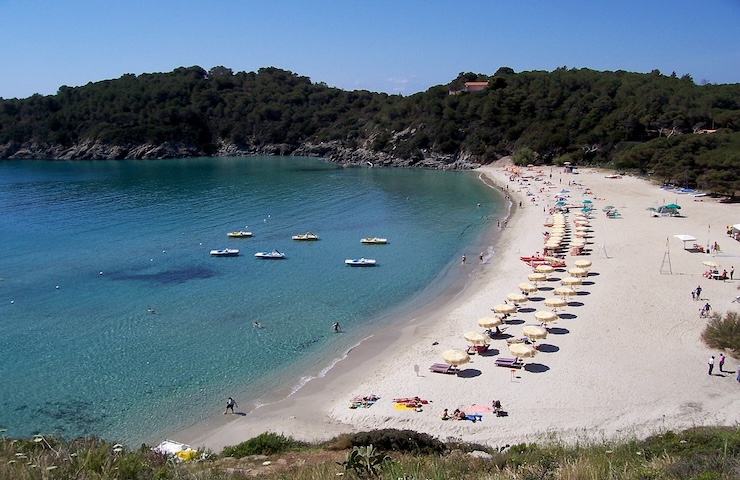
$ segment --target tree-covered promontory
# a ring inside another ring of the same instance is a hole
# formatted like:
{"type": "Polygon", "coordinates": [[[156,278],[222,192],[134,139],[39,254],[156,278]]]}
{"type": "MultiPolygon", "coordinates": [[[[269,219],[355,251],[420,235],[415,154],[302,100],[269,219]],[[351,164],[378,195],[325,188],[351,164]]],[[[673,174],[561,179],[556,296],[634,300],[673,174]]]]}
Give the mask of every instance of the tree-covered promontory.
{"type": "Polygon", "coordinates": [[[559,68],[552,72],[534,71],[517,73],[505,67],[490,75],[463,72],[451,82],[411,96],[341,90],[274,67],[235,73],[226,67],[188,67],[165,73],[130,75],[73,88],[62,86],[54,96],[35,95],[25,99],[0,99],[0,158],[56,158],[89,159],[162,158],[177,156],[267,154],[318,154],[339,162],[451,168],[464,168],[509,155],[539,164],[559,164],[565,161],[651,173],[661,180],[732,194],[740,190],[740,85],[696,85],[689,76],[664,75],[657,71],[646,74],[559,68]],[[467,91],[466,82],[485,82],[481,91],[467,91]]]}

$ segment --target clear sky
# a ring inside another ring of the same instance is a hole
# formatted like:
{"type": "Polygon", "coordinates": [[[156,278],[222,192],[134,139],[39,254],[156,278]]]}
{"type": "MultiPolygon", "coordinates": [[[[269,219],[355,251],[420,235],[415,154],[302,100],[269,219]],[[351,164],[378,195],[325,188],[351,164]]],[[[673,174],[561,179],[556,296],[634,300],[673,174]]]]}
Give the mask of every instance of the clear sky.
{"type": "Polygon", "coordinates": [[[696,83],[740,83],[740,0],[506,0],[451,1],[431,0],[210,0],[0,0],[0,63],[0,97],[7,98],[56,93],[60,85],[78,86],[131,73],[167,72],[181,66],[225,66],[237,71],[255,71],[262,67],[275,66],[342,89],[363,89],[409,95],[452,80],[461,72],[492,74],[501,66],[511,67],[517,72],[561,67],[648,72],[657,69],[666,74],[691,75],[696,83]]]}

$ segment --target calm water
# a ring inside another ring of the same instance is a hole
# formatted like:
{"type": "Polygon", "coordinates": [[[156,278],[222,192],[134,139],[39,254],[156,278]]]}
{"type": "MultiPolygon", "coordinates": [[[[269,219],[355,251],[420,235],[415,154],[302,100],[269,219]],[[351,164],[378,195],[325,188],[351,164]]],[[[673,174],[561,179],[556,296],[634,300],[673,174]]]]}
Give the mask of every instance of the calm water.
{"type": "Polygon", "coordinates": [[[90,162],[0,161],[0,427],[13,437],[49,432],[70,437],[93,435],[137,446],[221,410],[226,397],[233,394],[243,407],[256,403],[275,387],[315,374],[388,319],[388,313],[419,295],[432,281],[438,290],[459,266],[459,256],[465,251],[473,264],[491,239],[481,239],[488,217],[501,217],[503,207],[473,173],[354,168],[349,170],[317,159],[274,157],[90,162]],[[342,261],[362,255],[379,261],[376,268],[348,268],[342,261]],[[253,253],[274,248],[287,253],[284,261],[257,260],[253,253]],[[233,258],[212,258],[208,250],[223,247],[240,248],[241,256],[233,258]],[[290,236],[310,230],[322,238],[316,242],[293,242],[290,236]],[[388,237],[389,245],[364,246],[358,241],[365,236],[388,237]],[[252,239],[227,239],[226,232],[243,229],[254,232],[252,239]],[[346,333],[335,335],[329,326],[338,320],[346,333]]]}

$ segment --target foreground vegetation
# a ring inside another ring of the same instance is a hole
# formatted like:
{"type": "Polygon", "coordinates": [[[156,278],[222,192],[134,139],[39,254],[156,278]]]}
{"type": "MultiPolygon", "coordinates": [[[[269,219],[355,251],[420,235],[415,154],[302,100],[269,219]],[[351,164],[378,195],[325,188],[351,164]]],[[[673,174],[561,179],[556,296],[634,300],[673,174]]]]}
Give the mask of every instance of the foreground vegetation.
{"type": "Polygon", "coordinates": [[[702,333],[702,339],[710,348],[725,351],[731,352],[734,357],[740,358],[740,316],[737,312],[731,311],[726,313],[724,317],[719,314],[713,314],[703,332],[702,333]]]}
{"type": "Polygon", "coordinates": [[[409,431],[385,430],[342,436],[320,445],[310,445],[275,434],[265,434],[226,450],[221,456],[205,453],[196,461],[184,462],[153,452],[145,446],[133,451],[95,439],[66,441],[40,436],[25,440],[0,439],[0,478],[27,479],[188,479],[201,480],[261,478],[276,479],[374,478],[411,480],[474,479],[680,479],[719,480],[740,478],[740,426],[721,428],[695,428],[676,433],[669,431],[646,439],[614,443],[608,442],[569,446],[557,442],[540,445],[522,444],[497,449],[450,440],[442,442],[427,435],[409,431]]]}
{"type": "Polygon", "coordinates": [[[210,155],[224,152],[224,144],[242,151],[266,152],[265,147],[280,145],[277,151],[290,154],[306,144],[335,143],[348,150],[363,149],[373,154],[386,155],[412,165],[432,157],[452,162],[462,158],[485,164],[500,157],[527,151],[526,163],[603,165],[654,175],[658,180],[730,194],[740,190],[740,85],[696,85],[690,76],[665,75],[656,70],[648,74],[559,68],[552,72],[534,71],[517,73],[503,66],[494,75],[463,73],[450,82],[407,97],[362,91],[343,91],[278,68],[263,68],[256,72],[236,72],[224,67],[188,67],[166,73],[131,75],[74,88],[62,86],[54,96],[35,95],[26,99],[0,99],[0,158],[12,156],[22,149],[53,152],[83,144],[129,147],[107,151],[106,155],[131,155],[131,146],[172,143],[184,148],[171,150],[171,155],[210,155]],[[486,81],[484,91],[465,92],[466,81],[486,81]]]}

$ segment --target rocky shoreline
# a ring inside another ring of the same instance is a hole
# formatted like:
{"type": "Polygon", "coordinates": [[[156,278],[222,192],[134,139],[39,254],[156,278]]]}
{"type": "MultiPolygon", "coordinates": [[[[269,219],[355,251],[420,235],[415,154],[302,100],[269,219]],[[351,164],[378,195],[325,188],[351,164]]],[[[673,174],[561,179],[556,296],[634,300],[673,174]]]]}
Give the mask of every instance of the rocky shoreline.
{"type": "Polygon", "coordinates": [[[431,153],[421,158],[402,158],[364,148],[348,148],[338,141],[315,143],[304,143],[298,146],[286,144],[275,144],[259,146],[244,146],[222,142],[214,154],[209,154],[196,147],[179,142],[167,142],[160,144],[112,145],[93,140],[86,140],[71,146],[32,143],[20,145],[12,143],[0,145],[0,159],[98,160],[147,159],[161,159],[210,156],[219,157],[254,156],[309,156],[325,158],[332,162],[346,166],[401,167],[410,167],[449,170],[466,170],[478,167],[482,164],[470,154],[452,155],[443,155],[431,153]]]}

